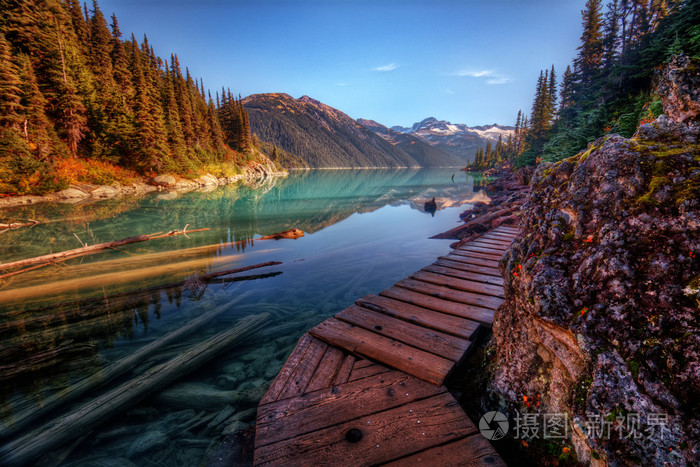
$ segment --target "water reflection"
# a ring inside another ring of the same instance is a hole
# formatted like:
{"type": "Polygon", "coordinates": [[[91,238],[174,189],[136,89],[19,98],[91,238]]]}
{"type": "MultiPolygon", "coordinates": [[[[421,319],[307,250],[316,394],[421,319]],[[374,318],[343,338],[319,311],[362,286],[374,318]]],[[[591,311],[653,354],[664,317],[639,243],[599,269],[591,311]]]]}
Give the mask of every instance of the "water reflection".
{"type": "MultiPolygon", "coordinates": [[[[120,414],[74,451],[74,460],[105,459],[143,455],[139,447],[148,433],[169,441],[169,453],[173,455],[172,441],[185,438],[190,445],[169,458],[163,449],[150,448],[148,460],[176,464],[199,464],[210,444],[253,421],[255,406],[302,332],[366,294],[378,292],[444,253],[449,241],[427,241],[426,237],[455,226],[460,204],[484,197],[474,192],[475,178],[443,170],[304,171],[266,183],[257,190],[246,186],[226,186],[210,192],[191,192],[167,201],[156,196],[100,203],[88,206],[52,205],[17,208],[6,216],[36,218],[46,222],[31,229],[5,232],[0,250],[2,262],[77,247],[74,234],[90,244],[172,229],[208,227],[210,231],[138,244],[26,273],[0,284],[0,383],[0,445],[12,431],[26,432],[32,425],[15,430],[22,415],[124,358],[248,292],[253,294],[176,344],[160,349],[116,382],[123,381],[177,355],[219,331],[233,327],[243,316],[267,312],[271,318],[264,331],[238,351],[226,353],[162,393],[120,414]],[[284,262],[278,267],[248,272],[249,280],[239,282],[228,276],[204,282],[196,280],[200,275],[272,260],[284,262]],[[308,235],[297,240],[255,240],[260,237],[292,228],[302,228],[308,235]],[[435,219],[425,213],[425,201],[436,199],[435,219]],[[210,410],[191,405],[207,395],[210,410]],[[179,281],[176,287],[157,287],[179,281]]],[[[91,401],[92,392],[80,400],[91,401]]]]}

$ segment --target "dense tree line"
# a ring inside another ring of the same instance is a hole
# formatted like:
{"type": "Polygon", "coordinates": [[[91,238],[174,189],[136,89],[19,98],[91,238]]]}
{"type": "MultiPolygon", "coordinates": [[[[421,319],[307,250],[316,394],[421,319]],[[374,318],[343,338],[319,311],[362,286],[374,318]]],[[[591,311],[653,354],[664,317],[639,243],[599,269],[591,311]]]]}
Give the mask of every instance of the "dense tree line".
{"type": "Polygon", "coordinates": [[[177,56],[171,55],[169,61],[156,56],[146,37],[139,43],[133,35],[127,40],[123,39],[116,16],[108,23],[95,0],[90,11],[77,0],[0,0],[0,127],[0,192],[42,192],[65,187],[67,183],[54,168],[64,160],[93,160],[112,166],[127,168],[139,174],[166,172],[195,175],[206,163],[236,163],[242,153],[249,152],[252,144],[244,108],[231,99],[230,92],[221,99],[206,92],[202,81],[196,81],[185,67],[184,73],[177,56]],[[233,117],[230,107],[236,107],[233,117]]]}
{"type": "Polygon", "coordinates": [[[513,160],[517,165],[532,165],[540,160],[556,161],[575,155],[592,141],[607,133],[617,133],[630,138],[640,124],[654,119],[663,112],[660,102],[654,91],[654,74],[676,54],[686,54],[700,60],[700,0],[612,0],[603,8],[602,0],[588,0],[582,13],[582,33],[577,55],[558,83],[554,68],[542,70],[538,78],[530,116],[525,116],[519,110],[516,122],[516,129],[504,155],[485,157],[482,168],[513,160]]]}

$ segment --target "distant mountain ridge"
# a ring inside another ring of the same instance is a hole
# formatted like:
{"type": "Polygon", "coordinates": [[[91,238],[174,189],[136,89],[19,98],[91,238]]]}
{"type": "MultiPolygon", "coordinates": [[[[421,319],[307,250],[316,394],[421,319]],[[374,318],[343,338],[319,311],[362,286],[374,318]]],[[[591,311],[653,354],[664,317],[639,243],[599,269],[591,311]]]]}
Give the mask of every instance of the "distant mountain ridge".
{"type": "MultiPolygon", "coordinates": [[[[251,131],[268,147],[279,147],[280,162],[288,167],[335,168],[366,167],[450,167],[464,166],[467,161],[432,146],[410,135],[397,134],[395,141],[382,136],[340,111],[307,96],[296,99],[284,93],[253,94],[242,101],[249,115],[251,131]]],[[[392,131],[383,126],[386,131],[392,131]]]]}
{"type": "Polygon", "coordinates": [[[413,136],[434,147],[459,157],[463,160],[468,157],[471,161],[478,148],[485,148],[489,141],[494,147],[500,136],[505,143],[514,131],[514,127],[495,124],[490,125],[470,127],[464,124],[455,124],[442,120],[438,120],[434,117],[430,117],[416,123],[410,128],[398,126],[391,127],[391,131],[413,136]]]}
{"type": "Polygon", "coordinates": [[[460,157],[436,147],[413,135],[396,131],[378,123],[376,121],[364,119],[358,119],[356,122],[372,131],[393,145],[405,151],[423,167],[440,166],[465,166],[467,161],[465,157],[460,157]]]}

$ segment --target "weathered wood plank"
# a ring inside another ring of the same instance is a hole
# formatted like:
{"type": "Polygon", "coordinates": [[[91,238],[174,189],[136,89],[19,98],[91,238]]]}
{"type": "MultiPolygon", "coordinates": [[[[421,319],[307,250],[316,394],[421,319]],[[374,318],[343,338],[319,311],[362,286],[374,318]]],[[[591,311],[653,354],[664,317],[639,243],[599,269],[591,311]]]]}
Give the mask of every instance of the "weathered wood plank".
{"type": "Polygon", "coordinates": [[[392,287],[380,293],[380,295],[398,300],[418,306],[461,317],[476,321],[491,326],[493,321],[493,310],[471,305],[449,301],[427,295],[398,287],[392,287]]]}
{"type": "Polygon", "coordinates": [[[470,243],[464,245],[454,251],[460,251],[480,253],[489,254],[489,255],[498,256],[499,260],[503,255],[503,250],[490,247],[486,247],[475,245],[470,243]]]}
{"type": "Polygon", "coordinates": [[[481,246],[488,247],[492,247],[503,250],[507,250],[512,242],[508,241],[503,241],[495,240],[483,237],[479,237],[467,243],[469,245],[481,246]]]}
{"type": "Polygon", "coordinates": [[[435,264],[435,265],[447,267],[454,269],[458,269],[463,271],[474,272],[502,279],[501,275],[499,270],[495,268],[475,265],[458,261],[454,261],[443,256],[444,257],[439,257],[435,264]]]}
{"type": "Polygon", "coordinates": [[[295,371],[296,367],[301,361],[312,339],[311,335],[305,334],[299,339],[297,346],[293,350],[291,354],[266,393],[259,404],[266,404],[275,401],[283,390],[290,376],[295,371]]]}
{"type": "Polygon", "coordinates": [[[446,333],[469,340],[473,337],[479,326],[477,322],[425,308],[389,298],[384,296],[373,295],[369,295],[364,297],[356,302],[360,306],[370,309],[376,312],[383,313],[398,319],[446,333]]]}
{"type": "Polygon", "coordinates": [[[375,365],[375,363],[370,360],[365,359],[361,359],[356,361],[353,367],[353,371],[354,370],[362,368],[369,366],[375,365]]]}
{"type": "Polygon", "coordinates": [[[471,344],[468,340],[462,339],[413,324],[354,305],[352,305],[336,315],[336,318],[396,340],[400,341],[412,346],[456,362],[460,360],[471,344]]]}
{"type": "Polygon", "coordinates": [[[430,272],[419,271],[410,276],[410,278],[421,281],[456,289],[459,290],[504,298],[504,290],[502,286],[473,281],[430,272]]]}
{"type": "Polygon", "coordinates": [[[492,232],[490,232],[479,237],[480,238],[484,238],[497,240],[502,241],[511,241],[518,235],[496,232],[490,231],[492,232]]]}
{"type": "Polygon", "coordinates": [[[333,381],[333,385],[337,385],[342,384],[347,382],[351,373],[353,367],[356,360],[355,356],[347,354],[344,359],[339,368],[333,381]]]}
{"type": "Polygon", "coordinates": [[[451,255],[457,255],[462,256],[470,258],[476,258],[494,261],[500,261],[503,255],[493,251],[486,253],[476,251],[472,251],[460,248],[452,250],[451,255]]]}
{"type": "Polygon", "coordinates": [[[503,225],[492,230],[497,231],[503,231],[516,234],[519,233],[520,229],[516,227],[504,226],[503,225]]]}
{"type": "Polygon", "coordinates": [[[306,392],[310,392],[328,387],[330,387],[344,359],[345,355],[341,350],[329,345],[306,389],[306,392]]]}
{"type": "Polygon", "coordinates": [[[265,446],[256,450],[254,464],[259,465],[296,465],[302,463],[306,465],[370,465],[406,456],[428,448],[455,440],[475,432],[476,428],[449,393],[443,393],[438,395],[351,421],[265,446]],[[351,443],[345,439],[346,433],[353,428],[362,430],[363,436],[357,443],[351,443]]]}
{"type": "Polygon", "coordinates": [[[506,467],[506,464],[485,438],[480,434],[475,434],[441,446],[428,449],[419,453],[382,465],[394,467],[411,467],[416,465],[435,466],[466,467],[487,466],[506,467]]]}
{"type": "Polygon", "coordinates": [[[256,448],[294,437],[374,414],[446,392],[446,388],[434,385],[399,371],[390,371],[386,373],[347,383],[260,407],[257,418],[256,429],[256,448]]]}
{"type": "Polygon", "coordinates": [[[391,371],[390,369],[382,365],[377,364],[373,364],[373,365],[360,368],[353,368],[353,369],[348,380],[350,382],[391,371]]]}
{"type": "Polygon", "coordinates": [[[503,287],[503,279],[501,278],[478,273],[470,272],[452,268],[436,265],[438,264],[433,264],[422,269],[422,271],[426,271],[458,278],[466,280],[470,280],[503,287]]]}
{"type": "Polygon", "coordinates": [[[330,318],[309,331],[310,334],[330,344],[351,352],[413,375],[430,382],[440,385],[454,365],[454,362],[444,358],[407,345],[402,343],[333,318],[330,318]]]}
{"type": "Polygon", "coordinates": [[[295,369],[289,378],[284,388],[278,397],[278,401],[284,399],[302,394],[306,389],[327,349],[327,344],[316,339],[312,339],[307,349],[301,362],[297,364],[295,369]]]}
{"type": "Polygon", "coordinates": [[[505,300],[497,297],[489,296],[471,292],[466,292],[411,279],[403,279],[395,284],[396,286],[446,300],[478,306],[494,310],[498,308],[505,300]]]}
{"type": "Polygon", "coordinates": [[[498,270],[499,260],[492,260],[459,255],[457,254],[451,253],[444,257],[449,260],[463,262],[476,265],[481,266],[489,267],[498,270]]]}

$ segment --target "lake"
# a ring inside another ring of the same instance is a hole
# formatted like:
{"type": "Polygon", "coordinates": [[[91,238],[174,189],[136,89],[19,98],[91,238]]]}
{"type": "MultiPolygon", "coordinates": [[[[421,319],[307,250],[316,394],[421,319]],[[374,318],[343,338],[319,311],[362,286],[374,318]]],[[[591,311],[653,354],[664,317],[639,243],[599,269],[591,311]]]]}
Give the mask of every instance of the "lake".
{"type": "Polygon", "coordinates": [[[2,211],[3,217],[40,220],[35,227],[5,232],[0,237],[0,263],[145,234],[206,228],[210,230],[137,243],[56,264],[5,279],[0,284],[0,400],[0,446],[82,404],[179,355],[221,331],[234,327],[242,317],[265,314],[264,325],[247,342],[230,349],[144,400],[112,415],[64,454],[68,465],[196,465],[209,456],[223,437],[254,423],[256,406],[303,332],[368,294],[377,293],[448,252],[451,241],[427,238],[458,225],[459,215],[470,201],[483,200],[483,177],[450,169],[408,169],[400,170],[322,170],[295,172],[288,177],[261,181],[254,186],[230,185],[209,191],[180,194],[160,192],[144,198],[128,198],[83,205],[42,204],[2,211]],[[86,381],[98,381],[116,363],[184,328],[193,330],[145,355],[117,378],[47,415],[37,409],[86,381]],[[201,275],[277,260],[282,263],[202,282],[201,275]],[[257,238],[292,228],[302,229],[306,235],[298,239],[262,240],[257,238]],[[434,215],[424,212],[423,204],[435,196],[439,209],[434,215]],[[162,289],[158,286],[181,282],[179,286],[162,289]],[[201,325],[195,318],[212,315],[201,325]]]}

